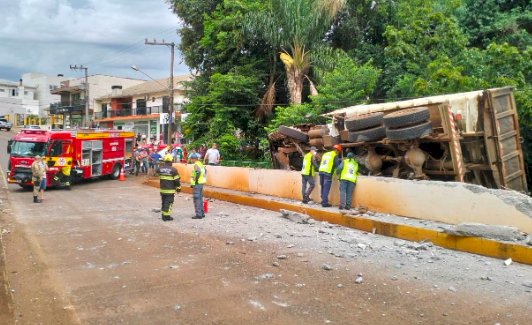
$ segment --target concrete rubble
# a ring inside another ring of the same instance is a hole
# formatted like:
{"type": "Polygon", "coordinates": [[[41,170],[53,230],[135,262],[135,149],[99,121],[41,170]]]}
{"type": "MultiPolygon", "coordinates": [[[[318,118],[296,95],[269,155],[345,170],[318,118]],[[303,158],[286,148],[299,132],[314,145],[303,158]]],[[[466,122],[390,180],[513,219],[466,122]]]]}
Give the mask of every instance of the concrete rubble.
{"type": "Polygon", "coordinates": [[[282,217],[296,223],[303,224],[308,224],[309,222],[310,217],[307,215],[302,214],[282,209],[280,211],[282,217]]]}
{"type": "Polygon", "coordinates": [[[500,225],[490,225],[475,223],[462,223],[454,226],[450,226],[443,231],[447,233],[458,236],[471,236],[480,237],[498,240],[509,241],[519,241],[524,239],[525,235],[520,232],[516,227],[500,225]]]}

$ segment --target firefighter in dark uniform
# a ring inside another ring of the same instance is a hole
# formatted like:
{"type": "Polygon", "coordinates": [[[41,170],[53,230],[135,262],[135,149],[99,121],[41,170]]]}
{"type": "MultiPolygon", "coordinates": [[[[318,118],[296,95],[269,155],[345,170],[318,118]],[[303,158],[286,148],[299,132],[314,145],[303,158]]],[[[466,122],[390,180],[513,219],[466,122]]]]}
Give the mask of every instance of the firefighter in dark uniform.
{"type": "Polygon", "coordinates": [[[181,192],[180,179],[177,169],[172,166],[173,158],[171,154],[166,154],[163,158],[164,164],[157,169],[157,173],[159,174],[160,182],[160,192],[161,196],[162,204],[161,212],[163,221],[170,221],[174,219],[170,216],[174,199],[175,192],[181,192]]]}

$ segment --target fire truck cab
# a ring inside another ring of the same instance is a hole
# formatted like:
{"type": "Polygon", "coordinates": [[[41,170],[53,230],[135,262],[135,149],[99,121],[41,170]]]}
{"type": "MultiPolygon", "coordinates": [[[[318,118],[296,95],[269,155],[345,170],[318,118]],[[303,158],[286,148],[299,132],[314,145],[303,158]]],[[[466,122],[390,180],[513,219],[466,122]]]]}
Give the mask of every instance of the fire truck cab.
{"type": "Polygon", "coordinates": [[[51,131],[43,130],[26,129],[22,130],[9,141],[7,150],[10,155],[7,176],[8,182],[18,184],[23,187],[31,187],[31,165],[37,155],[43,156],[48,167],[47,178],[47,186],[54,186],[52,180],[57,173],[69,169],[72,180],[89,179],[104,176],[109,176],[113,179],[117,179],[120,175],[121,169],[128,170],[132,167],[132,154],[135,140],[133,132],[114,130],[97,130],[89,129],[67,130],[55,130],[51,131]]]}

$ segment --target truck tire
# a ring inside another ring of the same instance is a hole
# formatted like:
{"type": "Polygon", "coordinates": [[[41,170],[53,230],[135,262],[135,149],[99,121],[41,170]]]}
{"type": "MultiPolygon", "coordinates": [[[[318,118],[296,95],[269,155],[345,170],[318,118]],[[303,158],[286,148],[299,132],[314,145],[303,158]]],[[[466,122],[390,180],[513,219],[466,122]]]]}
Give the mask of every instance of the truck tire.
{"type": "Polygon", "coordinates": [[[432,131],[432,126],[430,122],[425,122],[420,124],[403,128],[395,129],[386,129],[386,135],[390,140],[395,141],[410,140],[415,139],[429,135],[432,131]]]}
{"type": "Polygon", "coordinates": [[[296,129],[280,125],[278,129],[278,132],[286,136],[300,141],[305,143],[309,141],[308,135],[296,129]]]}
{"type": "Polygon", "coordinates": [[[429,112],[428,107],[419,107],[415,108],[404,109],[384,116],[384,125],[388,128],[400,128],[405,126],[416,125],[429,120],[430,116],[429,112]]]}
{"type": "Polygon", "coordinates": [[[355,131],[362,130],[375,127],[381,125],[384,117],[384,113],[380,112],[376,112],[374,113],[364,114],[362,115],[350,117],[346,119],[344,123],[346,128],[350,131],[355,131]]]}
{"type": "Polygon", "coordinates": [[[121,165],[117,163],[113,167],[111,175],[110,173],[110,178],[113,180],[115,180],[119,178],[121,170],[121,165]]]}
{"type": "Polygon", "coordinates": [[[381,125],[376,127],[368,129],[351,132],[349,134],[349,142],[366,142],[375,141],[383,139],[386,135],[386,130],[384,126],[381,125]]]}

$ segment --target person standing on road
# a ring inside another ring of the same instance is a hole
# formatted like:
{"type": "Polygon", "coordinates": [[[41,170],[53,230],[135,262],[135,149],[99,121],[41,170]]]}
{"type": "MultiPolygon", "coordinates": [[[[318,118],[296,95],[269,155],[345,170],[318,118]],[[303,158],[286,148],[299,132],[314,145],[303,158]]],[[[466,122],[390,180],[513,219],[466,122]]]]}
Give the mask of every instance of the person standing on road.
{"type": "Polygon", "coordinates": [[[332,207],[328,202],[328,198],[332,182],[332,176],[335,170],[339,164],[339,159],[338,155],[342,152],[342,148],[339,144],[334,145],[332,150],[324,154],[321,160],[319,168],[320,183],[321,189],[321,203],[322,207],[332,207]]]}
{"type": "Polygon", "coordinates": [[[201,219],[205,218],[205,215],[203,207],[203,187],[206,182],[206,177],[207,171],[204,165],[199,160],[200,156],[196,153],[191,155],[190,159],[193,165],[193,169],[191,175],[190,184],[193,189],[193,199],[195,211],[195,216],[191,219],[201,219]]]}
{"type": "Polygon", "coordinates": [[[178,171],[172,165],[173,158],[170,154],[166,154],[163,158],[164,165],[160,167],[155,171],[159,174],[160,184],[160,192],[162,205],[161,208],[161,216],[163,221],[169,221],[173,220],[171,214],[174,198],[175,193],[181,191],[180,179],[178,171]]]}
{"type": "Polygon", "coordinates": [[[209,163],[207,164],[209,165],[218,165],[220,161],[220,154],[217,148],[217,144],[213,143],[211,148],[207,150],[203,159],[203,164],[209,163]]]}
{"type": "Polygon", "coordinates": [[[354,155],[351,151],[347,155],[347,159],[343,160],[339,165],[336,173],[339,177],[340,202],[339,209],[350,210],[351,206],[352,199],[352,195],[357,181],[358,173],[358,162],[354,159],[354,155]]]}
{"type": "Polygon", "coordinates": [[[48,166],[44,160],[44,158],[41,158],[40,161],[41,167],[43,170],[42,178],[39,190],[39,199],[42,203],[44,199],[44,192],[46,189],[47,180],[47,176],[48,166]]]}
{"type": "Polygon", "coordinates": [[[39,196],[39,192],[40,190],[44,172],[45,172],[44,168],[42,168],[42,157],[39,155],[37,155],[34,161],[31,166],[32,175],[33,189],[33,202],[36,203],[41,203],[41,201],[38,196],[39,196]]]}
{"type": "Polygon", "coordinates": [[[315,171],[320,167],[316,159],[316,155],[317,151],[316,147],[312,146],[309,152],[304,156],[302,170],[301,169],[302,179],[302,203],[307,204],[311,200],[310,195],[315,187],[315,182],[314,177],[315,171]],[[309,185],[307,189],[307,184],[309,185]]]}

